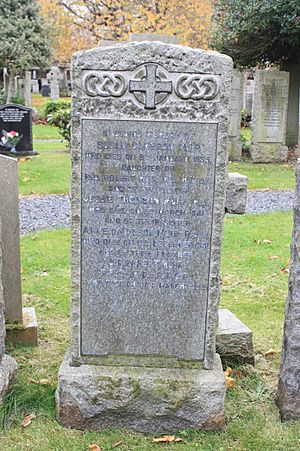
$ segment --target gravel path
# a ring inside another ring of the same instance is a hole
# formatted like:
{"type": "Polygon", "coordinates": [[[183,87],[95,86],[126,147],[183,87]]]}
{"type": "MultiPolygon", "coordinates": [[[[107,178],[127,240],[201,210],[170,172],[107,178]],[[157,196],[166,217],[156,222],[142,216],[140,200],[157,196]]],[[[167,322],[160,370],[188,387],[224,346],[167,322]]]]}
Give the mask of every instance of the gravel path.
{"type": "MultiPolygon", "coordinates": [[[[69,227],[70,220],[69,216],[70,206],[70,201],[68,196],[58,195],[50,195],[52,196],[22,198],[20,201],[20,222],[22,234],[43,229],[49,229],[59,227],[69,227]]],[[[293,208],[293,197],[294,193],[291,191],[256,191],[252,192],[248,192],[246,213],[259,213],[280,210],[288,210],[293,208]]]]}

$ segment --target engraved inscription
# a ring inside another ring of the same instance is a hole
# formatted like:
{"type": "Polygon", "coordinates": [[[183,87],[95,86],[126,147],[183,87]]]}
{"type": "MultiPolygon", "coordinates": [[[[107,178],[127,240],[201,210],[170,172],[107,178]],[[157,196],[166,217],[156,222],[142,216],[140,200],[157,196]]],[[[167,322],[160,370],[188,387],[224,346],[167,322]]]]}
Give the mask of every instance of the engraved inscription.
{"type": "Polygon", "coordinates": [[[204,349],[213,206],[217,124],[211,124],[155,121],[82,119],[82,178],[81,279],[82,291],[81,320],[81,355],[129,354],[134,355],[162,355],[187,360],[203,360],[204,349]],[[182,315],[189,313],[181,331],[180,310],[182,315]],[[127,326],[133,332],[126,335],[127,326]],[[184,349],[183,354],[178,355],[178,349],[184,349]],[[186,347],[182,345],[183,336],[186,341],[186,347]]]}

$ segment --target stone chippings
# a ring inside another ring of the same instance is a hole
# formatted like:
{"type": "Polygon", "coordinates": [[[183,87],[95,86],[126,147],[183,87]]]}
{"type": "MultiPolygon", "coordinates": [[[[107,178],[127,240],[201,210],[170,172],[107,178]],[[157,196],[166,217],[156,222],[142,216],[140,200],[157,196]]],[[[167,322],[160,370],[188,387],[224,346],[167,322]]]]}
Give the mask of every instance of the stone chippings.
{"type": "Polygon", "coordinates": [[[63,426],[79,429],[96,430],[104,429],[108,427],[129,428],[140,432],[160,434],[166,432],[175,432],[181,429],[189,428],[202,429],[214,429],[222,427],[224,423],[225,382],[219,356],[215,355],[214,367],[212,371],[201,369],[191,369],[124,367],[119,367],[92,365],[84,365],[75,368],[70,365],[70,355],[66,354],[64,361],[59,370],[58,389],[56,396],[59,419],[63,426]]]}
{"type": "Polygon", "coordinates": [[[244,214],[246,209],[247,197],[247,191],[248,177],[237,173],[228,173],[228,178],[226,192],[226,197],[225,212],[232,214],[244,214]]]}
{"type": "Polygon", "coordinates": [[[288,295],[286,302],[284,332],[283,338],[282,357],[277,396],[277,404],[279,408],[282,420],[300,419],[300,159],[297,160],[297,177],[295,197],[294,216],[294,222],[291,246],[291,256],[288,295]]]}

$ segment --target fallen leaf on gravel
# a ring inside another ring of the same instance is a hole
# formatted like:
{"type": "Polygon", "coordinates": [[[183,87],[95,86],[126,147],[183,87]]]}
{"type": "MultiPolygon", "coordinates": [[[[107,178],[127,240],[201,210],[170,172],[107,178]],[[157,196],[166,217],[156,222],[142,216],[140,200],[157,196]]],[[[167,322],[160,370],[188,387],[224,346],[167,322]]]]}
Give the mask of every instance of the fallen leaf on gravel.
{"type": "Polygon", "coordinates": [[[119,446],[123,441],[124,440],[120,440],[116,442],[110,447],[113,449],[119,446]]]}
{"type": "Polygon", "coordinates": [[[276,354],[276,350],[275,350],[271,348],[269,350],[265,352],[265,356],[270,356],[276,354]]]}
{"type": "Polygon", "coordinates": [[[92,444],[88,446],[89,450],[96,451],[101,451],[101,448],[96,444],[92,444]]]}
{"type": "Polygon", "coordinates": [[[271,255],[273,256],[269,256],[268,259],[272,260],[279,259],[279,256],[275,255],[271,255]]]}
{"type": "Polygon", "coordinates": [[[32,413],[32,414],[27,415],[23,418],[22,423],[21,423],[24,428],[29,426],[34,418],[36,418],[36,415],[32,413]]]}
{"type": "Polygon", "coordinates": [[[166,435],[158,438],[153,438],[152,442],[155,443],[169,443],[174,442],[176,443],[181,442],[184,440],[181,438],[173,436],[175,435],[169,436],[170,435],[166,435]]]}

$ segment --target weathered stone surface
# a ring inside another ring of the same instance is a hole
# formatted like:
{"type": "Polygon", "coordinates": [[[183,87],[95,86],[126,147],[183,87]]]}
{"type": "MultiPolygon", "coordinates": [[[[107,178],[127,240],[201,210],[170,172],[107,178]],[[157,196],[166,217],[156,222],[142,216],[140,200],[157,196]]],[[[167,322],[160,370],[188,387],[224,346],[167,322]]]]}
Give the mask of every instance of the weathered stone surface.
{"type": "Polygon", "coordinates": [[[47,80],[49,81],[50,85],[50,95],[51,99],[55,100],[59,99],[60,95],[59,90],[59,85],[63,78],[63,76],[60,71],[60,70],[57,66],[53,66],[50,71],[47,75],[47,80]]]}
{"type": "Polygon", "coordinates": [[[17,364],[15,360],[11,357],[5,354],[0,362],[0,406],[3,401],[6,394],[10,389],[15,379],[17,371],[17,364]]]}
{"type": "Polygon", "coordinates": [[[232,214],[243,214],[245,213],[247,198],[247,193],[248,177],[237,173],[228,173],[228,178],[226,191],[226,195],[225,212],[232,214]]]}
{"type": "Polygon", "coordinates": [[[285,144],[286,138],[287,113],[288,101],[289,77],[289,73],[270,70],[257,70],[255,77],[254,97],[252,115],[252,143],[250,147],[251,157],[255,163],[282,162],[286,161],[288,149],[285,144]]]}
{"type": "Polygon", "coordinates": [[[26,345],[37,346],[38,344],[38,327],[35,309],[32,307],[26,307],[22,309],[22,318],[23,320],[21,324],[11,324],[7,325],[6,338],[8,342],[14,345],[21,343],[26,345]]]}
{"type": "Polygon", "coordinates": [[[226,365],[245,363],[253,365],[255,362],[253,344],[253,336],[252,331],[233,314],[233,313],[226,309],[219,309],[219,325],[216,337],[216,349],[220,356],[223,364],[226,365]]]}
{"type": "Polygon", "coordinates": [[[229,107],[230,118],[229,122],[228,139],[228,157],[230,161],[237,161],[241,160],[242,154],[242,144],[240,135],[241,119],[241,114],[243,103],[243,83],[244,79],[243,74],[234,69],[233,74],[231,92],[230,109],[229,107]]]}
{"type": "Polygon", "coordinates": [[[152,433],[174,432],[181,429],[190,428],[214,429],[223,426],[224,418],[223,408],[225,395],[225,381],[219,356],[215,356],[213,371],[193,369],[124,367],[85,365],[75,368],[70,365],[70,355],[66,354],[65,359],[60,368],[58,378],[57,403],[57,414],[60,421],[65,427],[94,430],[110,427],[130,428],[137,431],[152,433]]]}
{"type": "MultiPolygon", "coordinates": [[[[162,397],[155,398],[153,380],[160,374],[164,385],[173,372],[179,381],[185,381],[191,370],[196,386],[202,378],[213,381],[200,386],[202,403],[213,392],[219,393],[205,417],[195,417],[193,389],[189,389],[183,393],[185,417],[198,427],[219,426],[222,422],[224,394],[224,377],[215,366],[215,336],[218,319],[220,257],[225,200],[228,112],[232,63],[228,57],[215,53],[155,42],[142,42],[95,49],[78,53],[73,60],[72,181],[72,257],[71,330],[72,340],[70,353],[71,368],[66,369],[67,362],[60,371],[57,401],[59,420],[76,428],[74,418],[79,404],[86,405],[85,411],[93,411],[96,393],[105,425],[118,425],[117,410],[109,411],[114,400],[98,383],[97,375],[115,378],[137,371],[146,405],[139,400],[140,411],[125,400],[124,405],[128,426],[145,431],[152,430],[150,411],[164,412],[165,402],[162,397]],[[92,391],[77,383],[86,373],[92,391]],[[66,380],[73,378],[71,399],[66,380]],[[146,384],[150,385],[151,396],[145,396],[146,384]]],[[[169,414],[158,414],[161,430],[175,429],[187,422],[174,419],[173,427],[169,414]]],[[[96,417],[91,422],[93,428],[101,427],[101,421],[97,422],[96,417]]],[[[81,427],[89,427],[89,421],[84,419],[81,427]]]]}
{"type": "Polygon", "coordinates": [[[3,292],[5,308],[5,320],[11,322],[22,322],[22,316],[21,278],[20,271],[20,243],[18,189],[18,161],[12,158],[0,155],[0,217],[2,224],[2,255],[3,263],[2,276],[3,292]]]}
{"type": "Polygon", "coordinates": [[[300,159],[297,160],[297,177],[294,207],[294,222],[291,246],[291,254],[288,296],[286,302],[284,331],[282,353],[282,357],[277,396],[277,402],[280,412],[282,420],[300,419],[300,159]]]}
{"type": "Polygon", "coordinates": [[[0,363],[5,351],[5,327],[4,306],[4,299],[3,295],[2,278],[2,269],[3,265],[2,258],[2,245],[1,224],[1,216],[0,218],[0,363]]]}

